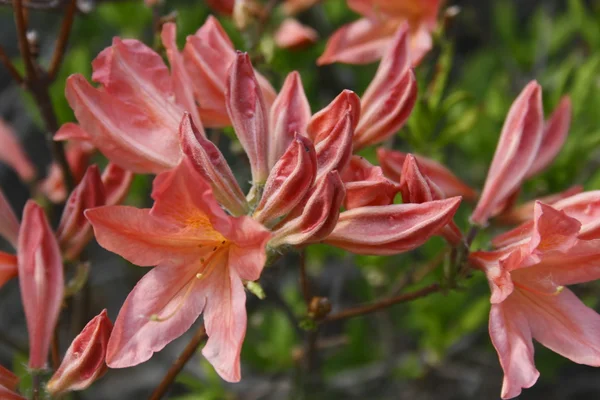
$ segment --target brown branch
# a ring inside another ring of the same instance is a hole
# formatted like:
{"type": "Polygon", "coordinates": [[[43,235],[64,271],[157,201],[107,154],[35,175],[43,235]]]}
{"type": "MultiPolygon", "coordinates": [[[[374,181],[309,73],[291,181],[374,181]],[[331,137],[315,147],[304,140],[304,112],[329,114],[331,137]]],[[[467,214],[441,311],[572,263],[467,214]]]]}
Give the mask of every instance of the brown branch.
{"type": "Polygon", "coordinates": [[[198,347],[207,336],[203,324],[196,332],[181,354],[173,364],[158,386],[150,396],[150,400],[160,400],[167,391],[177,376],[195,353],[198,347]]]}
{"type": "Polygon", "coordinates": [[[377,303],[359,306],[342,311],[338,313],[329,315],[319,322],[322,323],[336,321],[363,315],[374,312],[380,311],[393,305],[410,301],[423,297],[441,290],[440,284],[435,283],[416,291],[382,300],[377,303]]]}
{"type": "Polygon", "coordinates": [[[306,271],[306,253],[304,249],[302,249],[299,254],[299,277],[302,293],[307,307],[310,307],[311,297],[308,278],[306,271]]]}
{"type": "Polygon", "coordinates": [[[23,85],[24,81],[23,77],[21,75],[12,62],[2,46],[0,44],[0,61],[5,67],[14,80],[20,85],[23,85]]]}
{"type": "Polygon", "coordinates": [[[27,77],[30,81],[36,78],[36,72],[31,53],[31,51],[27,37],[27,27],[22,0],[12,0],[14,15],[17,31],[18,42],[20,51],[23,58],[27,77]]]}
{"type": "Polygon", "coordinates": [[[52,338],[51,347],[51,355],[52,367],[55,372],[58,368],[59,368],[61,360],[60,361],[59,339],[59,334],[58,323],[56,327],[52,338]]]}
{"type": "Polygon", "coordinates": [[[48,72],[48,79],[50,83],[55,79],[63,59],[73,23],[75,14],[77,9],[77,0],[70,0],[67,8],[65,14],[59,35],[53,55],[48,72]]]}

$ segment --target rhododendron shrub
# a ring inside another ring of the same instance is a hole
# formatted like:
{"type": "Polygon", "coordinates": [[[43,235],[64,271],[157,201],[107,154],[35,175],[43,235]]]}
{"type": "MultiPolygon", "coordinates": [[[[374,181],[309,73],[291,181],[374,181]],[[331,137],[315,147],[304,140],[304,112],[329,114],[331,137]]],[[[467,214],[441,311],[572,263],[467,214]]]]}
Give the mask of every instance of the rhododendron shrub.
{"type": "Polygon", "coordinates": [[[582,61],[594,44],[596,21],[578,0],[570,3],[556,30],[542,47],[516,34],[510,6],[497,5],[498,27],[485,28],[515,54],[514,60],[494,47],[481,54],[459,40],[479,6],[461,11],[450,2],[402,0],[293,1],[213,0],[189,5],[155,1],[95,5],[12,2],[17,43],[0,42],[0,61],[35,113],[18,118],[0,108],[0,297],[2,304],[0,342],[11,351],[0,355],[0,399],[61,399],[86,390],[91,398],[162,398],[180,395],[202,398],[313,398],[355,398],[486,398],[536,396],[533,385],[548,386],[553,364],[556,382],[569,382],[571,363],[600,367],[600,321],[595,302],[600,271],[600,194],[595,164],[600,116],[587,110],[600,102],[592,87],[598,61],[582,61]],[[35,34],[32,11],[51,7],[64,14],[53,49],[35,34]],[[558,49],[578,31],[567,67],[558,49]],[[23,129],[29,118],[42,124],[42,129],[23,129]],[[6,51],[19,49],[20,64],[6,51]]]}

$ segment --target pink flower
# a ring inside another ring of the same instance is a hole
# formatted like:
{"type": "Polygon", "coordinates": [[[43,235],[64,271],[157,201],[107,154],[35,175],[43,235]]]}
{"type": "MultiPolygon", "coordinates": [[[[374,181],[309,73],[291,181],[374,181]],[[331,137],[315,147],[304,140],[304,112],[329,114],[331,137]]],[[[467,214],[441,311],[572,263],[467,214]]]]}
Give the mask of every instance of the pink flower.
{"type": "Polygon", "coordinates": [[[23,214],[23,219],[19,235],[17,254],[19,277],[22,301],[25,313],[29,337],[30,349],[29,368],[38,370],[45,367],[50,344],[58,318],[63,298],[64,285],[63,274],[63,264],[58,243],[52,231],[42,208],[30,199],[26,204],[23,214]]]}
{"type": "MultiPolygon", "coordinates": [[[[400,181],[400,190],[402,194],[403,203],[423,203],[443,199],[446,197],[442,190],[428,177],[423,173],[415,156],[408,154],[405,160],[400,181]]],[[[455,246],[459,244],[462,238],[462,233],[453,220],[448,225],[444,227],[441,233],[448,242],[455,246]]]]}
{"type": "Polygon", "coordinates": [[[361,102],[361,117],[355,132],[354,143],[354,150],[356,151],[367,146],[382,142],[396,133],[405,123],[411,113],[417,97],[417,88],[416,79],[410,65],[410,61],[408,49],[408,25],[403,24],[395,34],[381,61],[375,76],[364,93],[361,102]]]}
{"type": "Polygon", "coordinates": [[[95,381],[104,375],[107,370],[105,359],[107,347],[110,335],[114,326],[107,315],[106,310],[103,310],[100,314],[92,319],[77,336],[70,345],[59,368],[55,372],[49,381],[47,386],[49,393],[54,396],[69,391],[83,390],[87,388],[95,381]]]}
{"type": "Polygon", "coordinates": [[[384,206],[370,206],[355,208],[341,213],[336,226],[324,242],[357,254],[378,255],[391,255],[411,250],[423,244],[432,236],[436,234],[451,221],[460,203],[460,197],[455,197],[450,199],[426,202],[421,204],[395,204],[384,206]]]}
{"type": "Polygon", "coordinates": [[[413,65],[418,64],[423,57],[432,47],[431,33],[437,26],[437,16],[441,4],[441,0],[347,0],[349,7],[364,17],[342,27],[335,32],[328,41],[325,51],[317,61],[319,65],[329,64],[335,62],[340,62],[352,64],[363,64],[376,61],[382,56],[392,40],[394,34],[403,23],[407,23],[410,27],[410,58],[413,65]]]}
{"type": "Polygon", "coordinates": [[[20,178],[25,182],[30,182],[35,178],[36,174],[35,168],[19,142],[14,131],[11,127],[1,120],[0,121],[0,142],[2,145],[0,148],[0,161],[6,164],[16,171],[20,178]]]}
{"type": "MultiPolygon", "coordinates": [[[[236,52],[230,39],[216,18],[209,16],[203,26],[193,35],[188,36],[183,52],[183,60],[188,75],[191,79],[188,83],[199,106],[199,111],[203,125],[211,127],[219,127],[231,125],[230,117],[227,112],[225,96],[229,69],[236,59],[236,52]]],[[[270,84],[262,75],[255,71],[255,75],[265,101],[266,106],[270,107],[276,97],[276,93],[270,84]]],[[[164,29],[169,29],[167,24],[164,29]]]]}
{"type": "Polygon", "coordinates": [[[281,24],[274,35],[274,40],[278,47],[286,49],[299,49],[315,43],[318,39],[318,33],[313,29],[300,23],[296,20],[292,18],[286,18],[281,24]]]}
{"type": "Polygon", "coordinates": [[[534,163],[539,150],[543,135],[543,116],[541,88],[537,82],[532,81],[525,88],[512,105],[505,121],[495,154],[490,167],[484,188],[478,203],[470,218],[472,222],[479,225],[485,225],[491,216],[502,209],[508,198],[519,188],[527,173],[534,163]]]}
{"type": "MultiPolygon", "coordinates": [[[[447,168],[438,162],[420,155],[414,155],[419,164],[421,171],[448,197],[461,196],[467,200],[473,200],[477,197],[477,193],[457,177],[447,168]]],[[[403,168],[408,153],[385,149],[381,147],[377,149],[377,157],[383,171],[388,178],[395,182],[400,182],[403,168]]]]}
{"type": "Polygon", "coordinates": [[[384,176],[382,169],[369,163],[366,159],[358,156],[352,156],[348,167],[342,175],[346,191],[346,197],[344,203],[344,208],[349,209],[372,205],[387,205],[392,204],[396,195],[399,191],[399,185],[393,182],[384,176]]]}
{"type": "Polygon", "coordinates": [[[550,206],[538,202],[535,206],[533,228],[518,241],[492,252],[475,252],[470,255],[471,263],[485,272],[492,290],[489,329],[493,344],[497,351],[505,374],[502,392],[502,398],[511,398],[520,395],[522,388],[530,388],[540,375],[534,364],[532,339],[577,363],[600,367],[600,340],[597,333],[600,328],[600,316],[581,302],[565,285],[586,282],[600,278],[600,242],[597,234],[587,239],[581,239],[582,222],[550,206]]]}
{"type": "Polygon", "coordinates": [[[229,381],[238,381],[240,377],[239,357],[246,328],[245,295],[242,280],[257,280],[266,259],[265,246],[270,236],[269,232],[259,224],[248,217],[230,217],[219,207],[208,184],[197,172],[187,157],[174,170],[160,175],[155,179],[153,191],[154,205],[152,209],[139,209],[123,206],[102,207],[86,211],[86,216],[92,224],[98,242],[104,247],[121,255],[133,263],[142,266],[156,266],[140,280],[125,302],[117,318],[107,351],[107,363],[112,369],[132,366],[147,360],[157,351],[187,331],[200,314],[204,312],[204,320],[209,339],[202,352],[223,378],[229,381]]]}

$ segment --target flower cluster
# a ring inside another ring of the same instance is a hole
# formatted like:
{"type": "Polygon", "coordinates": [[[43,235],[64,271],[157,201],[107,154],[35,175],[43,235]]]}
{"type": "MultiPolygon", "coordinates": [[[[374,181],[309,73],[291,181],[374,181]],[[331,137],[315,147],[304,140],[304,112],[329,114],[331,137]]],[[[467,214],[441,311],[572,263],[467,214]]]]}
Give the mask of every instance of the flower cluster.
{"type": "MultiPolygon", "coordinates": [[[[208,339],[201,352],[223,379],[232,383],[241,380],[240,357],[247,327],[246,294],[276,258],[318,242],[360,255],[393,255],[416,249],[437,234],[444,239],[452,255],[449,267],[458,275],[468,270],[484,272],[491,287],[489,332],[505,374],[501,397],[510,399],[534,384],[539,375],[533,360],[533,340],[578,363],[600,367],[600,317],[564,286],[600,279],[600,192],[584,192],[580,186],[520,205],[516,204],[523,182],[549,167],[567,138],[571,116],[571,99],[565,97],[545,121],[540,84],[532,80],[509,109],[481,194],[438,161],[424,156],[392,150],[383,145],[405,125],[419,98],[414,69],[432,47],[442,1],[348,0],[349,7],[364,17],[339,29],[331,36],[317,64],[380,62],[376,73],[362,96],[344,89],[320,110],[311,109],[299,72],[291,71],[277,91],[253,64],[249,53],[238,51],[219,22],[213,15],[178,48],[176,25],[168,21],[160,26],[160,39],[168,64],[159,52],[138,40],[117,38],[93,60],[91,82],[78,73],[67,78],[65,96],[78,122],[65,124],[55,133],[54,141],[66,141],[64,166],[57,159],[42,180],[11,129],[0,122],[0,161],[9,164],[43,202],[27,201],[20,221],[0,191],[0,232],[16,253],[0,252],[0,286],[18,277],[29,338],[29,365],[35,375],[45,368],[63,303],[73,292],[76,279],[65,285],[65,264],[87,267],[81,254],[92,239],[135,265],[152,268],[138,281],[123,304],[113,325],[105,309],[89,322],[71,344],[46,387],[51,396],[87,388],[110,368],[124,368],[143,363],[191,328],[201,315],[208,339]],[[232,168],[210,132],[231,131],[243,151],[249,185],[232,168]],[[123,204],[135,174],[153,174],[150,209],[123,204]],[[492,239],[489,249],[471,251],[474,233],[492,223],[519,226],[492,239]],[[471,232],[465,235],[454,217],[462,201],[476,203],[470,218],[471,232]],[[53,230],[43,207],[65,202],[57,229],[53,230]],[[109,161],[103,172],[91,160],[97,151],[109,161]],[[374,145],[378,166],[358,153],[374,145]]],[[[291,17],[316,2],[287,0],[282,6],[285,17],[273,39],[280,47],[295,48],[313,43],[318,35],[291,17]]],[[[239,27],[267,12],[256,1],[207,1],[216,11],[233,17],[239,27]]],[[[0,397],[17,400],[17,377],[0,366],[0,397]]],[[[325,315],[312,316],[315,323],[325,315]]]]}

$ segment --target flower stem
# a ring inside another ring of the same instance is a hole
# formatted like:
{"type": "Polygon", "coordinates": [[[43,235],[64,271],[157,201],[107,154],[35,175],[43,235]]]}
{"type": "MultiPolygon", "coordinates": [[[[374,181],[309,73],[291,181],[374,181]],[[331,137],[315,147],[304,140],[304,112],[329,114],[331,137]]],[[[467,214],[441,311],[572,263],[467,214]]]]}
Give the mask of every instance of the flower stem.
{"type": "Polygon", "coordinates": [[[204,325],[201,325],[183,351],[173,364],[158,386],[151,395],[149,399],[152,400],[160,400],[164,395],[172,384],[177,376],[195,353],[198,347],[204,340],[207,337],[204,325]]]}
{"type": "Polygon", "coordinates": [[[372,304],[359,306],[345,310],[335,314],[331,314],[318,322],[323,323],[336,321],[363,315],[383,310],[393,305],[410,301],[423,297],[424,297],[441,290],[440,284],[434,283],[419,290],[409,293],[382,300],[372,304]]]}

